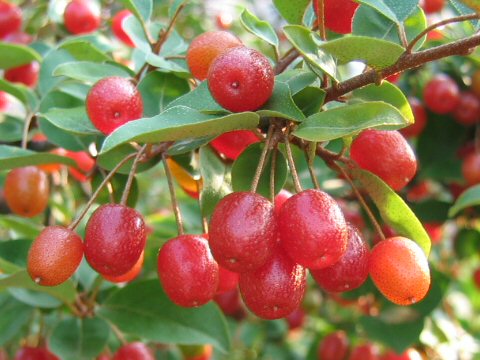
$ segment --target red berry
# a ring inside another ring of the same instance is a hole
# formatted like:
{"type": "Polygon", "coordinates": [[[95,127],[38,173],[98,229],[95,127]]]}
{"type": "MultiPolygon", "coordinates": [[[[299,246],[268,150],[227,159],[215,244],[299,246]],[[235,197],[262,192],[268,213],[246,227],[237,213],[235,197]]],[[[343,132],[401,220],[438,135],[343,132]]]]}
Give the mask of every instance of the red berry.
{"type": "Polygon", "coordinates": [[[217,57],[209,69],[208,78],[208,86],[213,97],[222,107],[233,112],[253,111],[256,110],[266,103],[272,94],[274,86],[274,71],[268,59],[258,51],[244,47],[235,47],[217,57]]]}
{"type": "Polygon", "coordinates": [[[288,324],[289,328],[289,330],[294,330],[302,327],[305,321],[306,315],[305,311],[300,307],[299,307],[291,313],[285,318],[288,324]]]}
{"type": "Polygon", "coordinates": [[[22,23],[22,10],[16,5],[2,0],[0,3],[0,39],[10,33],[19,31],[21,27],[22,23]]]}
{"type": "Polygon", "coordinates": [[[56,286],[68,280],[76,271],[83,257],[84,251],[84,246],[80,236],[70,229],[60,226],[47,226],[33,242],[30,248],[28,255],[27,269],[31,278],[39,285],[48,286],[56,286]]]}
{"type": "Polygon", "coordinates": [[[267,261],[278,241],[278,236],[274,217],[273,206],[270,201],[260,195],[249,192],[235,192],[224,197],[217,205],[210,220],[209,243],[214,257],[220,265],[232,271],[239,272],[251,271],[261,266],[267,261]]]}
{"type": "Polygon", "coordinates": [[[480,289],[480,268],[477,268],[474,272],[473,277],[474,283],[477,288],[480,289]]]}
{"type": "Polygon", "coordinates": [[[420,5],[427,14],[435,13],[441,11],[445,5],[445,0],[420,0],[420,5]]]}
{"type": "Polygon", "coordinates": [[[369,268],[370,275],[376,286],[385,297],[397,305],[410,305],[418,302],[426,296],[430,286],[430,272],[427,259],[422,249],[413,241],[403,237],[398,236],[396,237],[388,238],[378,243],[373,249],[370,257],[369,268]]]}
{"type": "Polygon", "coordinates": [[[191,43],[187,52],[186,59],[189,69],[194,77],[200,80],[206,80],[211,65],[216,58],[230,49],[234,47],[242,46],[242,42],[237,37],[230,33],[225,31],[212,31],[203,33],[196,37],[191,43]]]}
{"type": "Polygon", "coordinates": [[[412,109],[415,121],[414,124],[400,130],[401,133],[406,137],[416,137],[420,135],[424,129],[427,123],[427,114],[425,109],[422,104],[417,98],[413,97],[409,97],[408,100],[412,109]]]}
{"type": "Polygon", "coordinates": [[[124,345],[118,349],[113,358],[113,360],[156,360],[151,350],[144,343],[138,342],[135,342],[124,345]]]}
{"type": "Polygon", "coordinates": [[[268,261],[261,267],[253,271],[240,274],[239,285],[239,289],[243,299],[248,308],[255,314],[260,317],[266,319],[276,319],[285,317],[299,307],[304,295],[306,283],[306,271],[302,266],[293,262],[289,257],[284,254],[283,250],[279,247],[268,261]]]}
{"type": "Polygon", "coordinates": [[[146,240],[145,225],[142,215],[134,209],[118,204],[106,204],[97,208],[90,218],[86,226],[85,235],[85,256],[90,265],[98,272],[103,275],[114,276],[119,276],[124,274],[132,268],[138,260],[145,247],[146,240]]]}
{"type": "Polygon", "coordinates": [[[277,218],[279,216],[281,209],[286,201],[291,197],[294,195],[288,191],[284,189],[282,189],[275,197],[274,201],[275,205],[274,207],[275,215],[277,218]]]}
{"type": "Polygon", "coordinates": [[[455,81],[445,74],[438,74],[426,84],[423,95],[426,106],[433,112],[440,114],[446,114],[454,110],[458,106],[460,98],[459,88],[455,81]]]}
{"type": "Polygon", "coordinates": [[[17,168],[9,172],[6,177],[4,187],[4,193],[7,204],[13,213],[25,217],[33,217],[43,212],[47,207],[50,192],[48,178],[45,172],[34,166],[29,166],[21,168],[17,168]]]}
{"type": "Polygon", "coordinates": [[[415,349],[411,348],[400,354],[398,354],[392,351],[391,350],[386,352],[381,358],[381,360],[422,360],[422,356],[415,349]]]}
{"type": "Polygon", "coordinates": [[[381,178],[385,182],[393,189],[397,191],[401,190],[415,175],[417,168],[417,163],[414,152],[411,147],[402,135],[397,131],[387,131],[373,130],[369,129],[362,132],[358,137],[353,140],[351,147],[351,157],[361,168],[369,171],[381,178]]]}
{"type": "Polygon", "coordinates": [[[471,125],[475,125],[478,121],[480,117],[480,100],[476,96],[476,95],[470,92],[464,92],[460,94],[459,103],[453,112],[453,116],[458,123],[468,126],[471,125]]]}
{"type": "Polygon", "coordinates": [[[218,287],[216,293],[219,294],[230,291],[236,289],[238,284],[239,278],[239,274],[235,272],[233,272],[221,266],[219,266],[219,278],[218,287]]]}
{"type": "Polygon", "coordinates": [[[334,264],[326,268],[315,270],[311,270],[311,274],[319,285],[326,290],[330,292],[340,292],[349,291],[357,288],[365,282],[368,276],[369,270],[368,266],[370,253],[368,246],[357,229],[351,225],[348,225],[348,239],[346,251],[340,259],[334,264]]]}
{"type": "Polygon", "coordinates": [[[432,243],[435,244],[439,244],[443,237],[443,224],[438,222],[429,222],[424,224],[425,229],[429,235],[432,243]]]}
{"type": "Polygon", "coordinates": [[[308,268],[317,269],[328,267],[337,262],[344,253],[347,245],[348,231],[344,217],[336,201],[325,192],[310,189],[301,192],[289,198],[284,204],[277,219],[281,243],[287,254],[296,262],[308,268]]]}
{"type": "Polygon", "coordinates": [[[320,343],[318,350],[318,360],[342,360],[346,357],[348,350],[349,342],[346,333],[341,330],[330,334],[325,337],[320,343]]]}
{"type": "Polygon", "coordinates": [[[480,183],[480,153],[472,152],[464,158],[462,165],[462,172],[467,184],[471,186],[480,183]]]}
{"type": "Polygon", "coordinates": [[[134,15],[130,12],[131,11],[125,9],[119,12],[113,17],[112,24],[112,30],[115,36],[125,44],[130,47],[135,47],[135,44],[123,28],[123,23],[127,17],[132,16],[134,15]]]}
{"type": "Polygon", "coordinates": [[[31,43],[32,41],[32,36],[26,33],[21,31],[17,31],[17,32],[10,33],[6,35],[6,36],[2,38],[2,41],[12,43],[18,44],[22,44],[26,45],[31,43]]]}
{"type": "Polygon", "coordinates": [[[9,101],[8,96],[6,92],[0,91],[0,111],[4,111],[8,107],[9,101]]]}
{"type": "Polygon", "coordinates": [[[402,73],[400,72],[393,74],[385,78],[388,81],[392,83],[396,83],[400,78],[402,73]]]}
{"type": "Polygon", "coordinates": [[[215,295],[214,300],[226,316],[227,315],[233,316],[239,313],[243,310],[241,305],[239,293],[238,289],[234,289],[220,294],[215,295]]]}
{"type": "MultiPolygon", "coordinates": [[[[352,32],[353,18],[357,9],[359,4],[351,0],[325,0],[324,5],[324,19],[326,28],[335,32],[343,34],[348,34],[352,32]]],[[[315,0],[313,4],[316,4],[315,0]]],[[[318,10],[316,12],[318,15],[318,10]]]]}
{"type": "Polygon", "coordinates": [[[168,296],[175,304],[186,307],[200,306],[212,300],[216,292],[218,285],[218,265],[213,258],[209,249],[207,240],[203,237],[199,235],[181,235],[170,240],[164,244],[160,250],[158,257],[158,272],[160,280],[165,291],[168,296]]]}
{"type": "Polygon", "coordinates": [[[6,70],[4,74],[4,78],[9,81],[15,83],[21,83],[31,88],[35,87],[38,81],[39,75],[40,66],[38,62],[34,61],[34,62],[24,65],[6,70]]]}
{"type": "Polygon", "coordinates": [[[379,352],[378,347],[373,344],[369,343],[364,343],[366,344],[356,346],[352,351],[350,355],[349,360],[378,360],[379,358],[379,352]]]}
{"type": "Polygon", "coordinates": [[[236,160],[245,149],[251,144],[259,142],[260,140],[252,131],[246,130],[235,130],[237,131],[228,132],[221,135],[211,141],[211,145],[218,153],[222,154],[227,158],[232,160],[236,160]]]}
{"type": "Polygon", "coordinates": [[[91,0],[72,0],[66,7],[64,13],[64,24],[68,31],[73,34],[84,34],[92,32],[98,29],[101,21],[100,16],[100,10],[96,4],[91,0]]]}
{"type": "Polygon", "coordinates": [[[47,348],[39,347],[33,347],[23,346],[16,354],[14,360],[60,360],[59,358],[50,352],[47,348]]]}
{"type": "Polygon", "coordinates": [[[87,96],[86,103],[87,112],[90,119],[95,127],[102,132],[107,135],[111,133],[116,129],[129,121],[136,120],[142,117],[143,113],[143,101],[140,93],[131,80],[119,77],[109,77],[101,80],[94,84],[87,96]]]}
{"type": "Polygon", "coordinates": [[[144,260],[144,252],[143,250],[139,258],[133,267],[128,271],[124,274],[119,276],[113,276],[103,275],[104,278],[109,281],[115,283],[121,283],[133,281],[141,272],[143,266],[144,260]]]}
{"type": "Polygon", "coordinates": [[[76,152],[67,150],[64,155],[74,160],[77,166],[75,167],[71,166],[68,168],[70,173],[74,178],[80,182],[84,182],[88,180],[95,165],[95,161],[87,152],[83,151],[76,152]]]}

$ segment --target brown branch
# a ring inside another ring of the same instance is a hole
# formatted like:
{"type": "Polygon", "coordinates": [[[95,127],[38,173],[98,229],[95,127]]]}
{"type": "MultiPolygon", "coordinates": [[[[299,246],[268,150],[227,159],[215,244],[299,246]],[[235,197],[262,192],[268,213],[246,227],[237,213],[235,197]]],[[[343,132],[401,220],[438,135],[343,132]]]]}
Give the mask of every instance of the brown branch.
{"type": "Polygon", "coordinates": [[[283,72],[300,54],[299,53],[296,49],[292,48],[292,49],[288,51],[284,57],[278,61],[277,65],[275,66],[274,70],[277,75],[283,72]]]}
{"type": "Polygon", "coordinates": [[[380,71],[375,70],[371,70],[343,82],[337,84],[327,89],[325,103],[336,99],[358,88],[378,82],[379,77],[384,78],[399,72],[409,69],[415,68],[426,63],[454,55],[464,55],[469,53],[471,49],[480,45],[480,33],[476,35],[444,45],[410,54],[404,53],[395,64],[380,71]]]}

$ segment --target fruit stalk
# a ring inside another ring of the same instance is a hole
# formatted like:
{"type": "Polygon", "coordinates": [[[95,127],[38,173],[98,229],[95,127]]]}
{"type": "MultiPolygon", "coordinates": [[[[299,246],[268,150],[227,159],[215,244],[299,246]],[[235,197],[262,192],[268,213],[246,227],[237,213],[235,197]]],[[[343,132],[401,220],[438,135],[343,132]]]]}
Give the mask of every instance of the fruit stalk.
{"type": "Polygon", "coordinates": [[[148,145],[144,145],[138,152],[132,164],[132,166],[125,186],[120,203],[120,204],[125,205],[126,205],[133,181],[134,176],[135,176],[138,164],[148,145]]]}
{"type": "Polygon", "coordinates": [[[303,190],[301,185],[300,182],[299,178],[295,165],[293,157],[289,139],[288,130],[287,132],[284,136],[284,140],[286,148],[287,158],[289,166],[291,171],[295,189],[296,192],[299,193],[303,190]]]}
{"type": "Polygon", "coordinates": [[[251,192],[256,192],[261,175],[264,169],[266,157],[269,150],[274,127],[273,125],[270,125],[268,131],[263,150],[262,151],[256,170],[255,174],[253,178],[251,188],[251,192]]]}
{"type": "Polygon", "coordinates": [[[162,159],[164,166],[165,171],[169,189],[171,198],[172,206],[174,213],[179,235],[183,235],[184,233],[183,222],[182,217],[178,203],[174,186],[171,172],[167,162],[165,153],[162,154],[162,159]]]}

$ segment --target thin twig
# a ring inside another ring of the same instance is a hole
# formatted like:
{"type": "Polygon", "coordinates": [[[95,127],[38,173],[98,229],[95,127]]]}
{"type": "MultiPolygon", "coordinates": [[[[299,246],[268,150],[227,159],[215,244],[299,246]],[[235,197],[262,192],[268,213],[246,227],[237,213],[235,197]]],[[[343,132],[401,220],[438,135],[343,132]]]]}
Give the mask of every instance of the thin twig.
{"type": "Polygon", "coordinates": [[[266,156],[269,149],[269,146],[271,138],[273,133],[274,127],[273,125],[270,125],[268,131],[263,150],[262,151],[252,182],[250,191],[254,193],[256,192],[260,178],[262,174],[265,164],[266,156]]]}
{"type": "MultiPolygon", "coordinates": [[[[108,190],[109,198],[110,203],[114,203],[115,201],[113,190],[114,190],[113,187],[109,181],[106,185],[108,190]]],[[[104,169],[100,167],[98,167],[98,169],[103,178],[105,179],[107,175],[104,169]]]]}
{"type": "Polygon", "coordinates": [[[127,343],[127,341],[125,337],[122,332],[121,332],[117,326],[110,322],[108,322],[113,332],[120,341],[123,344],[121,345],[126,345],[127,343]]]}
{"type": "Polygon", "coordinates": [[[320,186],[314,170],[314,162],[316,151],[316,144],[312,142],[311,142],[305,147],[304,151],[306,156],[307,164],[307,165],[313,185],[314,185],[315,189],[319,190],[320,186]],[[311,152],[311,147],[313,150],[313,155],[311,152]]]}
{"type": "Polygon", "coordinates": [[[32,111],[27,117],[25,121],[22,135],[21,146],[22,149],[26,149],[27,148],[28,138],[28,134],[32,121],[34,117],[34,113],[32,111]]]}
{"type": "Polygon", "coordinates": [[[325,18],[325,11],[324,13],[325,7],[325,0],[314,0],[317,7],[318,8],[317,23],[319,31],[320,38],[324,41],[326,41],[326,37],[325,18]]]}
{"type": "Polygon", "coordinates": [[[397,27],[400,40],[401,41],[403,46],[406,47],[408,46],[408,41],[404,26],[403,27],[403,23],[399,23],[397,27]]]}
{"type": "Polygon", "coordinates": [[[127,202],[131,189],[134,177],[135,176],[138,164],[142,156],[148,145],[144,145],[137,154],[132,164],[129,174],[122,196],[120,203],[120,204],[125,206],[127,202]]]}
{"type": "Polygon", "coordinates": [[[292,47],[285,55],[282,59],[280,59],[274,69],[275,73],[277,75],[281,73],[300,55],[298,51],[292,47]]]}
{"type": "Polygon", "coordinates": [[[184,234],[183,222],[178,202],[171,172],[167,161],[166,154],[162,153],[162,158],[167,179],[169,189],[171,198],[172,206],[174,213],[178,230],[179,236],[184,234]]]}
{"type": "Polygon", "coordinates": [[[290,144],[288,132],[284,134],[284,141],[286,148],[287,158],[289,166],[291,171],[295,189],[296,192],[299,193],[303,190],[301,185],[294,161],[290,144]]]}
{"type": "Polygon", "coordinates": [[[272,204],[275,204],[275,176],[277,157],[277,152],[278,150],[276,146],[272,149],[271,167],[270,176],[270,196],[272,204]]]}
{"type": "Polygon", "coordinates": [[[442,20],[429,26],[421,32],[410,42],[406,48],[406,53],[411,53],[415,45],[426,35],[431,31],[437,29],[437,28],[451,23],[460,22],[478,19],[480,16],[480,14],[474,13],[476,14],[472,14],[460,16],[442,20]]]}
{"type": "Polygon", "coordinates": [[[137,153],[133,153],[128,155],[119,162],[104,179],[97,189],[92,195],[81,213],[78,217],[68,228],[71,230],[75,230],[75,229],[86,214],[93,203],[99,194],[102,189],[125,163],[136,156],[137,156],[137,153]]]}

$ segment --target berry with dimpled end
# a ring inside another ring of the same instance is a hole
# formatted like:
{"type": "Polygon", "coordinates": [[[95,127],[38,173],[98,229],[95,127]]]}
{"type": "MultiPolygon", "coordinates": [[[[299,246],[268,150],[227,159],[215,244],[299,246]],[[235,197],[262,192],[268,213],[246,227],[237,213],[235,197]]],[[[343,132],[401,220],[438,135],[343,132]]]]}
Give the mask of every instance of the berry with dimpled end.
{"type": "Polygon", "coordinates": [[[277,230],[272,203],[262,196],[251,192],[234,192],[224,197],[217,205],[211,217],[209,228],[209,244],[214,257],[219,264],[229,270],[240,273],[253,270],[263,265],[270,257],[278,241],[277,230]]]}
{"type": "Polygon", "coordinates": [[[433,112],[439,114],[446,114],[454,110],[458,106],[460,99],[460,92],[458,86],[454,80],[445,74],[438,74],[427,83],[424,89],[423,96],[426,106],[433,112]]]}
{"type": "Polygon", "coordinates": [[[340,208],[335,200],[329,195],[322,191],[309,189],[292,196],[284,204],[277,219],[281,244],[288,255],[297,263],[307,268],[318,269],[329,267],[338,261],[347,249],[348,228],[340,208]]]}
{"type": "Polygon", "coordinates": [[[401,134],[397,131],[386,131],[369,129],[362,132],[358,137],[353,140],[350,153],[353,160],[358,164],[360,168],[367,170],[378,176],[394,190],[399,191],[409,183],[416,173],[417,167],[417,161],[412,148],[401,134]]]}
{"type": "Polygon", "coordinates": [[[136,263],[144,250],[146,241],[146,234],[144,221],[142,215],[132,208],[118,204],[105,204],[97,208],[91,216],[86,226],[85,235],[85,256],[91,267],[102,275],[113,276],[121,276],[130,270],[136,263]]]}
{"type": "Polygon", "coordinates": [[[253,271],[240,274],[239,283],[239,289],[243,299],[248,308],[255,314],[264,319],[275,319],[282,318],[288,315],[298,308],[304,296],[306,284],[306,272],[305,268],[291,260],[279,246],[271,258],[261,267],[253,271]]]}
{"type": "Polygon", "coordinates": [[[87,113],[94,126],[103,133],[107,135],[111,133],[119,127],[130,121],[136,120],[142,117],[143,113],[143,102],[141,94],[131,80],[119,77],[107,77],[96,82],[87,95],[86,104],[87,113]]]}
{"type": "Polygon", "coordinates": [[[112,21],[112,30],[115,36],[125,44],[130,47],[135,47],[134,43],[130,37],[125,31],[123,27],[123,24],[127,17],[132,16],[134,15],[129,10],[125,9],[115,14],[112,21]]]}
{"type": "Polygon", "coordinates": [[[160,281],[167,295],[175,304],[185,307],[191,307],[200,306],[212,300],[216,293],[218,285],[218,264],[215,262],[208,246],[208,240],[200,235],[181,235],[166,242],[162,247],[158,255],[158,272],[160,281]]]}
{"type": "Polygon", "coordinates": [[[352,290],[361,286],[367,279],[369,272],[369,260],[370,252],[367,244],[357,229],[349,223],[348,228],[348,237],[347,248],[344,254],[336,263],[329,267],[317,270],[311,270],[311,273],[316,282],[324,289],[330,292],[343,292],[352,290]]]}
{"type": "Polygon", "coordinates": [[[19,31],[21,27],[22,23],[22,10],[16,5],[2,0],[0,3],[0,39],[11,33],[19,31]]]}
{"type": "Polygon", "coordinates": [[[274,71],[268,59],[258,51],[244,47],[235,47],[217,57],[210,67],[208,75],[208,86],[212,95],[216,102],[226,109],[234,112],[255,111],[265,104],[272,95],[274,86],[274,71]]]}
{"type": "Polygon", "coordinates": [[[55,286],[61,284],[69,279],[76,271],[83,257],[84,251],[84,246],[80,236],[70,229],[60,226],[47,226],[33,242],[28,253],[27,264],[27,269],[30,276],[37,284],[44,286],[55,286]]]}

